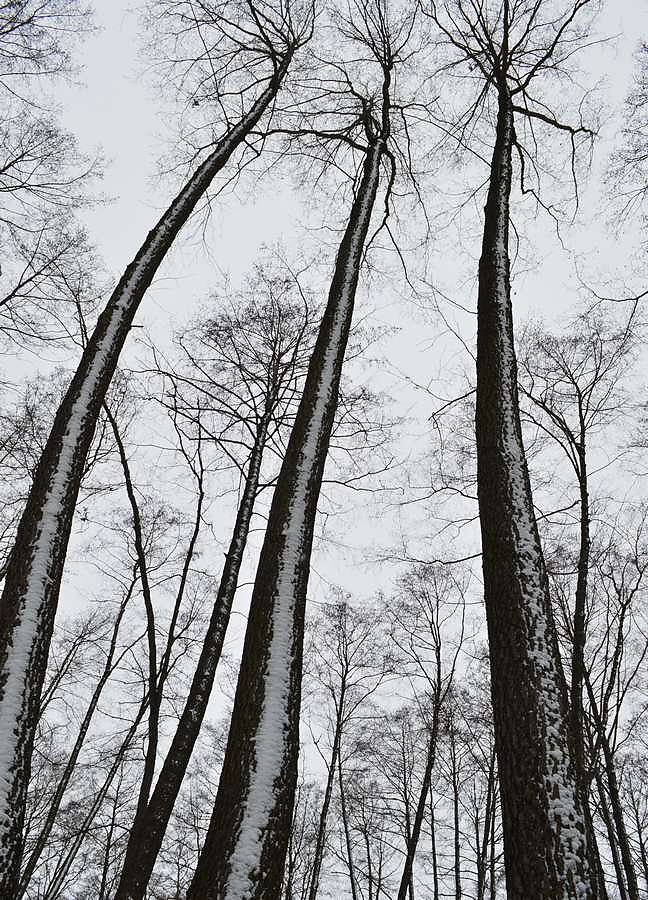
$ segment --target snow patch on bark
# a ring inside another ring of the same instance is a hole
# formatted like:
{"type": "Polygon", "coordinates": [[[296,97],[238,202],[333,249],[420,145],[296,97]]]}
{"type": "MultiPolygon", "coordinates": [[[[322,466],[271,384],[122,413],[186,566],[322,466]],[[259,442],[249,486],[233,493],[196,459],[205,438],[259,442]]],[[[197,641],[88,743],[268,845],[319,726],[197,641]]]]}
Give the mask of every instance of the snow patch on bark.
{"type": "Polygon", "coordinates": [[[19,599],[17,616],[8,647],[4,669],[6,679],[0,700],[0,865],[9,854],[8,837],[16,820],[15,798],[25,744],[25,721],[28,717],[33,691],[39,688],[38,679],[33,677],[35,654],[46,608],[51,596],[52,570],[59,551],[57,546],[67,516],[71,516],[74,494],[70,492],[75,470],[81,463],[79,454],[94,399],[106,370],[115,363],[116,348],[132,308],[141,298],[138,288],[140,280],[150,275],[151,266],[156,269],[166,249],[168,233],[176,228],[178,219],[185,220],[195,203],[211,178],[239,143],[242,122],[238,125],[198,170],[177,197],[148,240],[117,295],[112,297],[108,323],[89,364],[78,394],[72,405],[46,495],[35,531],[24,593],[19,599]]]}
{"type": "Polygon", "coordinates": [[[284,761],[288,752],[287,728],[290,712],[290,679],[296,598],[295,588],[305,551],[306,538],[311,527],[306,518],[307,500],[311,491],[319,491],[319,485],[311,485],[314,470],[325,449],[321,446],[323,427],[334,398],[335,369],[342,352],[341,342],[347,322],[353,311],[355,277],[360,261],[379,177],[381,151],[374,149],[371,176],[345,261],[344,276],[328,345],[325,352],[317,394],[299,456],[293,498],[283,526],[284,541],[272,603],[271,635],[264,675],[264,694],[260,718],[254,741],[254,764],[250,776],[242,819],[230,861],[230,871],[224,894],[226,900],[245,900],[252,897],[260,874],[263,839],[277,802],[276,785],[284,770],[284,761]]]}
{"type": "Polygon", "coordinates": [[[512,507],[512,519],[517,527],[513,535],[519,580],[525,595],[525,611],[530,657],[539,703],[546,754],[544,781],[552,833],[557,845],[557,854],[564,862],[564,889],[561,900],[569,900],[575,896],[585,899],[591,895],[591,884],[580,876],[586,862],[584,821],[577,808],[575,786],[566,739],[558,685],[559,681],[551,645],[544,568],[538,541],[537,527],[529,496],[524,453],[518,430],[518,417],[514,402],[517,386],[513,377],[515,370],[515,356],[508,325],[508,311],[510,300],[507,289],[508,276],[508,187],[502,177],[499,186],[497,227],[493,251],[495,264],[499,339],[501,366],[500,406],[502,415],[502,449],[509,478],[509,495],[512,507]]]}

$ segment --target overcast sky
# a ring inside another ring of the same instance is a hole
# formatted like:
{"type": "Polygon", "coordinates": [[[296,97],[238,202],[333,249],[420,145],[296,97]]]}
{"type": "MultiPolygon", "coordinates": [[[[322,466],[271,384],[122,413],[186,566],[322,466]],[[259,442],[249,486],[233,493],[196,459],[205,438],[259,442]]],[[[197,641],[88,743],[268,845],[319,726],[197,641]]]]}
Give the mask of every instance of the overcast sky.
{"type": "MultiPolygon", "coordinates": [[[[95,4],[98,29],[81,47],[82,84],[59,90],[65,123],[88,153],[100,148],[105,158],[104,191],[109,201],[83,214],[90,233],[110,272],[117,278],[172,195],[172,185],[155,177],[159,158],[168,145],[169,132],[162,103],[144,76],[145,63],[140,50],[139,4],[122,0],[99,0],[95,4]]],[[[220,273],[230,273],[236,283],[253,262],[262,244],[284,239],[289,245],[307,211],[297,191],[273,181],[242,202],[231,195],[215,209],[205,245],[197,239],[176,251],[144,301],[139,318],[160,335],[168,335],[189,316],[214,285],[220,273]]],[[[640,284],[646,273],[636,252],[636,230],[616,239],[611,235],[600,205],[601,186],[597,174],[602,171],[619,118],[606,117],[589,188],[583,186],[581,217],[574,228],[563,227],[561,246],[549,217],[541,214],[535,222],[524,212],[527,245],[535,251],[518,262],[513,296],[517,321],[539,311],[552,320],[576,303],[574,267],[577,260],[587,277],[612,276],[615,286],[640,284]]],[[[403,329],[382,347],[393,366],[415,380],[427,383],[470,366],[470,360],[450,334],[439,337],[440,323],[432,317],[421,317],[393,283],[371,299],[379,320],[403,329]]],[[[614,44],[590,51],[591,89],[599,78],[601,97],[608,110],[619,109],[632,78],[632,53],[642,35],[648,37],[648,4],[635,0],[607,4],[599,26],[602,34],[618,35],[614,44]]],[[[466,305],[475,308],[477,243],[474,248],[475,264],[458,273],[445,248],[430,251],[433,277],[466,305]]],[[[343,565],[336,558],[335,573],[346,586],[381,584],[382,578],[374,568],[369,583],[352,558],[343,565]]],[[[415,412],[424,424],[432,402],[424,398],[417,408],[417,393],[403,387],[399,400],[403,413],[415,412]]],[[[384,541],[398,526],[400,512],[395,505],[384,517],[384,541]]],[[[472,329],[469,315],[458,319],[467,336],[472,329]]],[[[422,432],[413,426],[411,432],[420,443],[422,432]]],[[[437,389],[442,396],[449,388],[440,382],[437,389]]]]}

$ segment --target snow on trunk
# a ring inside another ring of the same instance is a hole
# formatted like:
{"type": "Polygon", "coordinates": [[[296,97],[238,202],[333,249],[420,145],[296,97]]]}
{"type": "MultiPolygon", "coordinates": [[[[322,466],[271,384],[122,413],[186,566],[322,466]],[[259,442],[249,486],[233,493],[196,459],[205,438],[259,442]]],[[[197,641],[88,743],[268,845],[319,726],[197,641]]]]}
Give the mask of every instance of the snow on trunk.
{"type": "Polygon", "coordinates": [[[493,701],[502,795],[508,897],[519,900],[532,894],[540,900],[582,900],[593,897],[586,857],[585,827],[578,799],[576,775],[570,755],[566,694],[550,603],[547,579],[534,510],[520,426],[509,280],[508,230],[513,118],[509,96],[502,90],[487,205],[480,273],[478,326],[477,409],[478,480],[483,546],[484,581],[491,656],[493,701]]]}
{"type": "Polygon", "coordinates": [[[272,900],[279,897],[293,805],[299,737],[299,713],[304,611],[315,515],[338,396],[339,381],[352,317],[360,264],[378,186],[384,142],[381,138],[366,153],[363,175],[338,254],[327,305],[307,374],[307,380],[275,491],[256,576],[229,737],[212,820],[188,896],[189,900],[272,900]]]}
{"type": "Polygon", "coordinates": [[[102,403],[139,303],[178,233],[215,176],[258,121],[275,96],[289,62],[288,56],[248,113],[219,141],[211,155],[196,171],[145,240],[133,262],[129,265],[100,317],[55,420],[52,431],[39,464],[17,535],[7,572],[0,609],[0,835],[0,896],[10,897],[15,888],[22,849],[21,832],[35,726],[69,535],[85,460],[102,403]]]}

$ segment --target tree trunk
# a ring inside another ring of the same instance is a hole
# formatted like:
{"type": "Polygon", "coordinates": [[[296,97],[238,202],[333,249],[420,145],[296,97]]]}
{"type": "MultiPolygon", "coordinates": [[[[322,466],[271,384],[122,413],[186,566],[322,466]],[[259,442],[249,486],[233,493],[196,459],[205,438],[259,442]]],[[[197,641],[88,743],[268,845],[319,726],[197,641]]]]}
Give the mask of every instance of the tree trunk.
{"type": "Polygon", "coordinates": [[[358,900],[358,895],[353,858],[353,851],[347,812],[346,799],[346,795],[343,780],[341,757],[338,755],[338,768],[341,814],[347,854],[347,861],[352,900],[358,900]]]}
{"type": "Polygon", "coordinates": [[[213,898],[275,900],[279,896],[295,792],[299,743],[299,717],[305,601],[317,504],[338,396],[339,382],[352,315],[361,259],[377,191],[384,144],[382,136],[367,151],[360,183],[337,257],[329,298],[307,374],[306,383],[277,482],[257,570],[226,752],[213,814],[189,894],[189,900],[209,900],[213,898]]]}
{"type": "Polygon", "coordinates": [[[585,822],[589,865],[592,879],[596,884],[596,894],[599,900],[607,900],[607,891],[589,801],[590,780],[587,774],[583,713],[583,691],[585,664],[586,624],[586,606],[588,591],[590,556],[590,514],[586,446],[586,431],[583,416],[581,400],[579,406],[580,427],[579,440],[575,448],[577,454],[580,508],[580,540],[575,598],[570,695],[570,727],[579,794],[585,822]]]}
{"type": "Polygon", "coordinates": [[[639,888],[628,834],[625,822],[624,812],[619,790],[613,751],[606,730],[591,684],[590,679],[586,677],[585,681],[590,702],[590,708],[599,743],[603,752],[608,791],[611,807],[617,846],[620,854],[626,881],[628,900],[639,900],[639,888]]]}
{"type": "Polygon", "coordinates": [[[476,841],[477,863],[477,900],[485,900],[486,886],[486,877],[488,858],[489,839],[491,831],[491,822],[495,800],[495,754],[493,750],[489,764],[486,803],[484,814],[484,820],[483,833],[480,841],[479,821],[476,813],[476,841]]]}
{"type": "Polygon", "coordinates": [[[102,673],[95,687],[74,744],[53,796],[45,821],[21,875],[20,882],[15,895],[15,900],[20,900],[26,891],[37,864],[46,845],[58,814],[62,800],[74,771],[102,693],[107,682],[114,669],[113,660],[120,626],[126,606],[131,596],[137,580],[133,580],[124,599],[121,604],[113,628],[110,645],[102,673]]]}
{"type": "Polygon", "coordinates": [[[587,860],[586,833],[570,751],[568,708],[543,556],[534,512],[520,426],[510,290],[508,246],[509,212],[514,131],[511,99],[505,83],[500,86],[496,139],[493,153],[479,272],[476,425],[478,465],[478,490],[482,539],[484,587],[489,639],[495,732],[501,793],[508,900],[526,900],[531,889],[535,900],[568,900],[594,897],[587,860]]]}
{"type": "Polygon", "coordinates": [[[460,820],[459,787],[454,729],[451,727],[451,753],[452,775],[453,813],[454,847],[454,868],[455,900],[461,900],[462,896],[461,858],[460,853],[460,820]]]}
{"type": "Polygon", "coordinates": [[[319,821],[314,852],[310,883],[308,894],[308,900],[316,900],[324,851],[327,820],[338,758],[340,751],[342,728],[342,719],[345,696],[345,686],[343,681],[340,691],[340,696],[336,718],[334,739],[330,762],[328,769],[325,790],[319,821]]]}
{"type": "Polygon", "coordinates": [[[15,893],[22,851],[22,826],[36,721],[72,520],[85,461],[102,404],[123,345],[139,305],[154,276],[180,230],[215,177],[257,123],[277,93],[292,56],[289,51],[248,113],[219,140],[209,158],[199,167],[147,237],[132,263],[128,266],[97,323],[57,415],[35,475],[8,565],[0,607],[0,732],[5,736],[0,751],[0,895],[8,897],[15,893]]]}
{"type": "Polygon", "coordinates": [[[432,789],[430,784],[430,819],[431,841],[432,868],[433,876],[433,900],[440,900],[438,864],[436,842],[436,830],[434,804],[432,789]]]}
{"type": "Polygon", "coordinates": [[[489,871],[489,896],[490,900],[496,900],[497,891],[496,880],[496,840],[495,836],[496,818],[496,797],[494,797],[491,814],[490,833],[490,848],[489,871]]]}
{"type": "Polygon", "coordinates": [[[599,797],[600,810],[603,821],[606,827],[611,854],[616,876],[616,885],[619,896],[619,900],[628,900],[628,895],[625,882],[625,878],[617,840],[612,819],[609,808],[604,785],[598,766],[595,770],[595,781],[599,797]]]}
{"type": "Polygon", "coordinates": [[[188,696],[177,726],[176,731],[148,804],[139,809],[130,831],[123,868],[114,900],[137,900],[144,897],[172,812],[179,791],[205,715],[223,645],[252,518],[269,422],[265,415],[260,421],[251,453],[243,491],[214,606],[188,696]]]}
{"type": "Polygon", "coordinates": [[[413,865],[424,817],[428,793],[430,792],[432,773],[435,760],[439,715],[440,697],[437,691],[431,732],[428,744],[425,767],[414,820],[407,844],[406,856],[401,877],[397,900],[405,900],[407,891],[412,883],[413,873],[413,865]]]}

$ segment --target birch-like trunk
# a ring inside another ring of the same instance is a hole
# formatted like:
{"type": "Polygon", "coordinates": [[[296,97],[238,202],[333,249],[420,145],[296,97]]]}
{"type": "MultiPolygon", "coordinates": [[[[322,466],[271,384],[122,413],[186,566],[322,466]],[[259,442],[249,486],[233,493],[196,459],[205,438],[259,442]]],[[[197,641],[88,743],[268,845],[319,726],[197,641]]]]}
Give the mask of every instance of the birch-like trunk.
{"type": "Polygon", "coordinates": [[[132,263],[127,268],[98,321],[58,413],[38,467],[20,524],[7,570],[0,608],[0,749],[0,896],[9,897],[15,893],[22,851],[22,826],[36,720],[69,536],[85,460],[100,411],[122,347],[140,302],[178,233],[217,174],[255,126],[276,95],[292,56],[289,52],[247,114],[218,141],[213,152],[195,172],[145,240],[132,263]]]}
{"type": "Polygon", "coordinates": [[[352,316],[361,261],[379,181],[384,142],[381,136],[367,149],[362,176],[338,252],[327,304],[309,367],[305,386],[274,493],[265,537],[258,564],[228,741],[214,811],[188,896],[189,900],[244,900],[275,900],[279,897],[295,793],[299,744],[299,717],[305,604],[314,526],[321,483],[338,397],[339,382],[352,316]]]}
{"type": "Polygon", "coordinates": [[[512,104],[505,84],[499,91],[496,139],[493,153],[479,272],[476,427],[478,462],[478,488],[483,555],[484,586],[490,650],[494,720],[501,794],[508,900],[583,900],[595,897],[587,860],[585,827],[570,750],[568,706],[540,541],[535,517],[520,425],[509,278],[509,210],[514,132],[512,104]]]}
{"type": "Polygon", "coordinates": [[[223,645],[235,594],[258,489],[261,466],[269,422],[264,416],[259,423],[247,470],[244,488],[221,578],[218,592],[188,696],[172,741],[148,804],[138,811],[130,832],[123,868],[114,900],[137,900],[144,897],[172,812],[179,791],[205,715],[223,645]]]}

